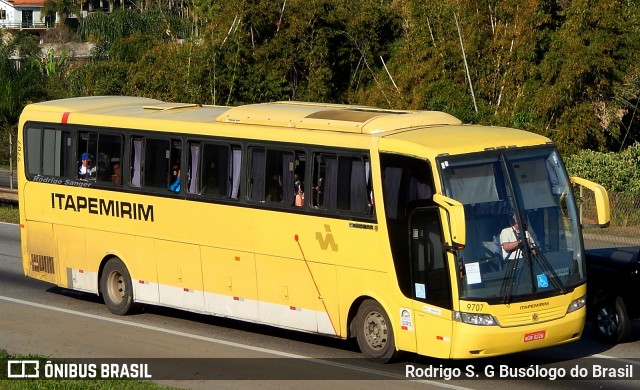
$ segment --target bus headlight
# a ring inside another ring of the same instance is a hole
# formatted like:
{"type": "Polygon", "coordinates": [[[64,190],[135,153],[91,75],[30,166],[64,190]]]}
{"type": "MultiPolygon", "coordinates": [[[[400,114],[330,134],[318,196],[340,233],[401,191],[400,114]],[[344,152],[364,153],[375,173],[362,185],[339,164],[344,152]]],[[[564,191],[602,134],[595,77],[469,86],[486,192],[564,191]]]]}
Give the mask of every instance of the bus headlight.
{"type": "Polygon", "coordinates": [[[567,310],[567,314],[575,311],[580,309],[586,305],[586,296],[583,296],[571,302],[567,310]]]}
{"type": "Polygon", "coordinates": [[[468,324],[486,326],[493,326],[498,325],[497,321],[492,315],[488,314],[469,313],[463,312],[454,311],[452,316],[454,321],[460,322],[468,324]]]}

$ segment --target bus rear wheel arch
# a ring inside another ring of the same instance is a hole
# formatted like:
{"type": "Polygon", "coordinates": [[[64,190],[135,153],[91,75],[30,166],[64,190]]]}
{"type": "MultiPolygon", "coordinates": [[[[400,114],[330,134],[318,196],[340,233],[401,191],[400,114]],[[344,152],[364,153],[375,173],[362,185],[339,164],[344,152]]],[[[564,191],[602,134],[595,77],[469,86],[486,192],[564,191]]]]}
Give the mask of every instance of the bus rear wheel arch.
{"type": "Polygon", "coordinates": [[[397,353],[392,325],[390,320],[386,312],[378,302],[372,299],[368,299],[363,301],[358,310],[355,320],[355,331],[358,344],[361,351],[368,359],[384,363],[391,361],[396,357],[397,353]]]}
{"type": "Polygon", "coordinates": [[[106,306],[111,313],[119,315],[125,315],[134,311],[136,307],[133,297],[133,287],[130,275],[124,263],[118,257],[112,257],[107,261],[102,270],[99,282],[100,291],[106,306]]]}

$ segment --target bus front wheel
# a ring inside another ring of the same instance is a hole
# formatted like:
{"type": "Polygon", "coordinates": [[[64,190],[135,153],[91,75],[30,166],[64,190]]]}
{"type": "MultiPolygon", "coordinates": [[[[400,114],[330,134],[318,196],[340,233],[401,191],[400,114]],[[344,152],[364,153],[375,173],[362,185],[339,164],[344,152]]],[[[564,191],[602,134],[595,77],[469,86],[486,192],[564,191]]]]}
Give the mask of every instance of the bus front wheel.
{"type": "Polygon", "coordinates": [[[133,294],[133,289],[130,275],[124,263],[119,258],[112,258],[106,264],[102,272],[100,280],[100,288],[105,304],[110,312],[119,315],[124,315],[133,311],[134,307],[133,294]]]}
{"type": "Polygon", "coordinates": [[[388,316],[379,303],[373,300],[366,300],[360,306],[356,318],[356,336],[359,347],[361,351],[367,358],[384,363],[388,362],[394,358],[397,352],[395,346],[394,336],[392,326],[388,316]]]}

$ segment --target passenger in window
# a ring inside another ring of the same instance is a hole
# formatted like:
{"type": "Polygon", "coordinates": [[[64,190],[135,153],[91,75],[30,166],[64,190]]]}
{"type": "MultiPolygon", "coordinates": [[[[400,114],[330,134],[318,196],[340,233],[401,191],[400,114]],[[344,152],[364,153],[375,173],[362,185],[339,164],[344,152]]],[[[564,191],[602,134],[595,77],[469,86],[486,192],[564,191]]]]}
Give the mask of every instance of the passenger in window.
{"type": "Polygon", "coordinates": [[[270,202],[281,202],[281,198],[279,189],[281,189],[276,179],[270,180],[267,186],[267,192],[266,194],[265,201],[270,202]]]}
{"type": "Polygon", "coordinates": [[[86,152],[81,155],[81,165],[79,169],[79,179],[89,180],[91,179],[95,180],[96,172],[96,168],[94,162],[94,158],[92,154],[86,152]]]}
{"type": "Polygon", "coordinates": [[[171,178],[169,186],[169,190],[176,193],[179,193],[181,188],[180,175],[180,167],[177,163],[172,166],[171,178]]]}
{"type": "Polygon", "coordinates": [[[304,187],[302,182],[300,181],[296,181],[294,185],[295,191],[294,190],[295,196],[295,200],[294,205],[300,207],[304,205],[304,187]]]}
{"type": "Polygon", "coordinates": [[[111,182],[115,184],[121,184],[121,177],[122,179],[121,172],[121,166],[119,162],[114,162],[112,165],[112,169],[111,182]]]}

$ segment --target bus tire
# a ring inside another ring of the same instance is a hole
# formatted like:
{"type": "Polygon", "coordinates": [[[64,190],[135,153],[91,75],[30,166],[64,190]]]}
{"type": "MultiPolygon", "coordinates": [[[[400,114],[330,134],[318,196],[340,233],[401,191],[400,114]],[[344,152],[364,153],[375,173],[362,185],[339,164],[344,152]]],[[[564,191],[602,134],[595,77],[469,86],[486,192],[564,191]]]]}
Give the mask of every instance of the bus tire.
{"type": "Polygon", "coordinates": [[[619,296],[612,299],[607,299],[602,301],[596,305],[596,314],[594,320],[594,328],[598,336],[605,341],[612,343],[618,343],[630,336],[632,329],[632,323],[629,317],[623,300],[619,296]]]}
{"type": "Polygon", "coordinates": [[[391,361],[397,354],[392,326],[388,316],[382,307],[377,301],[369,299],[364,301],[359,307],[356,318],[356,338],[361,351],[368,359],[383,363],[391,361]]]}
{"type": "Polygon", "coordinates": [[[135,306],[133,298],[133,289],[130,275],[124,263],[119,258],[111,258],[106,264],[102,272],[100,280],[100,290],[105,304],[110,312],[117,315],[124,315],[130,313],[134,310],[135,306]]]}

